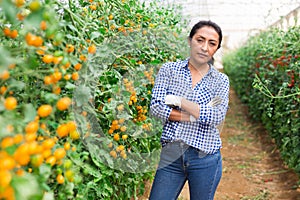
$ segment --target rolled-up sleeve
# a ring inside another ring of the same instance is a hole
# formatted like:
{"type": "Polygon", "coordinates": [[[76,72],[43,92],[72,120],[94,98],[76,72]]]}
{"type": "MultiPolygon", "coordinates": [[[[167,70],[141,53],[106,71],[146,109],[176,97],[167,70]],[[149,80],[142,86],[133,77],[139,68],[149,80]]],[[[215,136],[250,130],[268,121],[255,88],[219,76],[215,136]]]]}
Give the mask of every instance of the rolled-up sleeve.
{"type": "Polygon", "coordinates": [[[221,103],[215,106],[213,106],[205,104],[200,104],[200,110],[199,119],[198,119],[200,123],[215,125],[218,125],[224,121],[228,109],[229,95],[229,80],[227,76],[223,75],[220,81],[218,81],[218,84],[215,95],[214,97],[218,97],[222,99],[221,103]]]}
{"type": "Polygon", "coordinates": [[[165,104],[165,98],[167,91],[169,83],[170,75],[167,63],[160,68],[160,69],[156,77],[155,83],[153,88],[152,91],[152,95],[150,107],[150,111],[152,115],[161,119],[163,122],[167,121],[170,115],[172,108],[171,108],[165,104]]]}

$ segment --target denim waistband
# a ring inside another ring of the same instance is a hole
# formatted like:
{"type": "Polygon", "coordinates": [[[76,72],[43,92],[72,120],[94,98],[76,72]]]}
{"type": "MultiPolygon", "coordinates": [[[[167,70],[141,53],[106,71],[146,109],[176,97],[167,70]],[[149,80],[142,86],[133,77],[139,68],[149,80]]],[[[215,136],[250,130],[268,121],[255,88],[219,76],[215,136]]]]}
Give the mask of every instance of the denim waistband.
{"type": "Polygon", "coordinates": [[[172,140],[174,141],[168,140],[161,140],[162,147],[164,147],[169,144],[176,145],[180,146],[181,148],[186,149],[190,148],[195,150],[204,155],[206,155],[208,154],[203,151],[197,148],[191,146],[187,144],[182,140],[172,140]]]}

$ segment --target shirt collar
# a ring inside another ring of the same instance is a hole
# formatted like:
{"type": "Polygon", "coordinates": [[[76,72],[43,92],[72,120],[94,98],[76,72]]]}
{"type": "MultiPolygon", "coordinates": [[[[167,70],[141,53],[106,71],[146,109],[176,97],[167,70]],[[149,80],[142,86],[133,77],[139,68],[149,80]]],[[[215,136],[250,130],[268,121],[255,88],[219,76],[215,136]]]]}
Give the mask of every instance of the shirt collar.
{"type": "Polygon", "coordinates": [[[210,65],[210,69],[208,73],[210,75],[213,77],[217,77],[218,76],[218,72],[219,72],[214,66],[213,64],[208,64],[210,65]]]}
{"type": "Polygon", "coordinates": [[[188,66],[188,64],[189,58],[188,58],[184,60],[183,59],[181,67],[183,68],[187,68],[188,66]]]}
{"type": "MultiPolygon", "coordinates": [[[[217,77],[218,75],[218,71],[214,66],[214,65],[209,63],[210,68],[208,72],[208,76],[209,75],[213,77],[217,77]]],[[[189,56],[188,58],[182,61],[182,63],[181,67],[183,68],[187,68],[188,66],[189,56]]]]}

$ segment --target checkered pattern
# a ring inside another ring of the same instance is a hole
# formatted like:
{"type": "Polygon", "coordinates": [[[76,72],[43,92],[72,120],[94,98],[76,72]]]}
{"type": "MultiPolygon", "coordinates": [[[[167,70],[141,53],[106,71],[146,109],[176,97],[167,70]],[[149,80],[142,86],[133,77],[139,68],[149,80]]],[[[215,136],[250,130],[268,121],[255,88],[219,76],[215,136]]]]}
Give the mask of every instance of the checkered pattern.
{"type": "Polygon", "coordinates": [[[227,76],[216,69],[211,65],[209,72],[204,76],[200,82],[196,84],[193,89],[192,84],[191,75],[188,66],[188,59],[176,62],[170,62],[163,65],[157,75],[152,93],[151,106],[151,113],[162,120],[164,124],[163,132],[161,138],[162,143],[180,140],[191,146],[210,154],[217,152],[221,148],[222,144],[219,131],[216,127],[224,121],[226,113],[228,109],[229,93],[229,80],[227,76]],[[172,108],[166,105],[165,104],[165,97],[169,94],[180,96],[197,103],[200,107],[200,115],[196,122],[187,122],[169,121],[168,119],[172,108]],[[222,97],[222,103],[214,107],[207,105],[215,96],[222,97]]]}

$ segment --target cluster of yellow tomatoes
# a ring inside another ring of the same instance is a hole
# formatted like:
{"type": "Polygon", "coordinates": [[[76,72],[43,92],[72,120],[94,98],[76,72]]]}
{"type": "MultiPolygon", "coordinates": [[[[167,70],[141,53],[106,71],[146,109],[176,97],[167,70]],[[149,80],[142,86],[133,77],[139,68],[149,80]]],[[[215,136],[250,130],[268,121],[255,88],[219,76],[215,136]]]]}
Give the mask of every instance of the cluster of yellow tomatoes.
{"type": "MultiPolygon", "coordinates": [[[[133,83],[133,81],[131,81],[127,78],[123,78],[123,83],[125,87],[126,91],[130,92],[131,94],[128,103],[129,106],[134,106],[137,113],[133,120],[132,121],[136,123],[139,122],[143,122],[142,127],[145,131],[150,131],[152,127],[152,123],[147,123],[145,122],[147,118],[148,110],[147,106],[144,106],[138,105],[138,97],[135,90],[133,83]]],[[[114,119],[111,124],[108,130],[108,134],[112,136],[114,141],[119,142],[122,138],[123,142],[123,143],[127,140],[128,136],[126,133],[127,128],[125,124],[125,120],[126,119],[123,118],[119,119],[114,119]]],[[[110,151],[110,155],[114,158],[117,158],[118,154],[119,153],[122,158],[126,159],[127,155],[126,154],[126,147],[122,144],[113,149],[110,151]]],[[[144,71],[144,73],[150,84],[154,84],[153,73],[153,69],[148,70],[150,71],[144,71]]],[[[124,105],[120,103],[117,107],[118,112],[123,112],[124,110],[124,105]]],[[[112,142],[107,145],[111,148],[115,147],[114,146],[112,142]]],[[[110,99],[107,101],[109,102],[112,100],[110,99]]],[[[139,65],[142,63],[138,63],[139,65]]]]}
{"type": "MultiPolygon", "coordinates": [[[[109,130],[108,129],[108,134],[113,135],[113,140],[117,142],[121,139],[124,141],[126,141],[128,137],[127,133],[126,135],[125,133],[127,129],[128,128],[124,125],[123,124],[125,121],[125,119],[124,118],[117,120],[113,120],[109,130]],[[117,131],[116,132],[116,133],[113,132],[117,131]]],[[[110,150],[110,154],[113,158],[117,158],[118,152],[122,158],[125,159],[127,158],[126,150],[124,145],[119,145],[114,149],[110,150]]],[[[109,148],[114,148],[114,146],[112,142],[108,145],[109,148]]]]}
{"type": "MultiPolygon", "coordinates": [[[[44,85],[40,92],[44,91],[48,91],[48,87],[52,88],[52,93],[57,95],[58,99],[54,102],[45,102],[35,108],[37,114],[34,120],[26,123],[24,127],[20,128],[20,125],[8,124],[5,128],[6,136],[0,138],[0,199],[15,199],[14,190],[11,184],[14,176],[22,176],[26,173],[30,173],[37,169],[43,164],[53,167],[58,166],[64,168],[64,171],[57,173],[56,180],[58,184],[63,184],[67,180],[70,182],[74,181],[74,173],[71,167],[73,162],[66,158],[68,151],[76,151],[76,147],[72,145],[72,141],[80,139],[80,135],[77,130],[76,123],[72,120],[67,119],[59,123],[56,129],[48,128],[48,121],[59,120],[53,118],[56,112],[67,112],[72,103],[71,98],[61,92],[62,90],[60,82],[70,80],[75,81],[79,79],[79,72],[82,66],[83,62],[87,61],[88,54],[95,54],[97,50],[96,46],[90,43],[87,47],[81,46],[76,53],[79,62],[72,66],[66,54],[73,54],[76,50],[73,44],[65,44],[62,50],[62,40],[57,40],[55,33],[49,34],[47,20],[40,21],[39,30],[29,31],[20,35],[19,32],[22,28],[11,29],[9,25],[3,26],[2,32],[6,40],[16,40],[23,41],[27,48],[34,49],[41,66],[46,66],[46,70],[39,74],[43,76],[44,85]]],[[[12,63],[4,70],[0,72],[0,103],[3,107],[2,113],[6,112],[17,113],[21,111],[23,101],[19,94],[17,96],[10,86],[10,80],[14,75],[14,70],[18,68],[19,64],[12,63]]],[[[21,10],[25,6],[32,12],[38,11],[42,4],[37,0],[33,0],[28,4],[23,0],[14,1],[16,8],[21,10]]],[[[28,14],[19,11],[16,17],[19,21],[25,20],[28,14]]],[[[37,73],[42,69],[37,69],[37,73]]]]}
{"type": "MultiPolygon", "coordinates": [[[[80,80],[82,68],[86,67],[87,63],[97,52],[96,44],[101,43],[101,39],[92,39],[91,33],[80,33],[81,28],[75,31],[77,35],[67,35],[69,30],[65,31],[66,26],[59,23],[52,14],[46,13],[51,1],[31,0],[14,0],[9,3],[14,4],[16,23],[0,25],[2,29],[0,35],[7,43],[16,45],[20,50],[11,54],[12,59],[16,63],[9,63],[9,66],[0,66],[4,70],[0,71],[0,115],[10,113],[19,123],[12,122],[5,127],[5,136],[0,137],[0,199],[14,199],[14,190],[13,183],[14,177],[34,172],[37,177],[39,167],[46,165],[51,169],[51,176],[46,184],[54,184],[55,192],[59,191],[58,187],[62,188],[69,182],[73,182],[76,177],[70,155],[74,155],[81,146],[76,146],[84,136],[79,133],[79,125],[75,123],[70,108],[74,105],[70,96],[73,91],[65,86],[74,87],[76,81],[80,80]],[[31,117],[30,122],[22,119],[24,104],[32,104],[36,116],[31,117]],[[17,92],[10,85],[13,79],[27,84],[17,92]],[[39,17],[38,13],[42,13],[39,20],[33,17],[39,17]],[[31,20],[37,23],[31,26],[31,20]],[[31,98],[22,99],[26,95],[31,98]],[[25,94],[29,91],[35,94],[25,94]],[[36,101],[32,96],[37,95],[36,101]],[[42,5],[46,1],[48,5],[42,5]],[[35,82],[38,87],[34,88],[35,82]],[[35,12],[37,15],[30,15],[35,12]],[[73,36],[77,38],[69,39],[73,36]],[[30,61],[26,60],[30,56],[30,61]],[[33,98],[35,102],[30,102],[33,98]]],[[[128,35],[134,32],[139,32],[143,37],[150,34],[149,30],[158,26],[148,18],[130,8],[130,12],[134,13],[131,17],[127,13],[106,11],[104,15],[99,15],[101,9],[106,9],[105,4],[110,5],[110,1],[101,1],[86,0],[84,6],[76,13],[79,25],[82,19],[91,19],[100,24],[95,32],[101,30],[100,38],[115,34],[128,35]]],[[[130,126],[124,118],[117,118],[109,122],[108,134],[111,140],[109,154],[114,158],[129,159],[130,146],[131,142],[129,134],[130,126]]],[[[135,82],[123,78],[126,91],[130,92],[129,101],[117,106],[118,111],[123,112],[125,107],[134,110],[133,122],[144,129],[150,131],[152,126],[147,117],[148,108],[135,89],[135,82]]],[[[133,65],[143,65],[147,60],[136,56],[125,58],[136,61],[133,65]]],[[[154,85],[153,70],[143,72],[150,84],[154,85]]],[[[87,117],[87,112],[83,110],[82,115],[87,117]]],[[[115,2],[124,4],[125,0],[115,2]]],[[[123,66],[130,65],[122,62],[123,66]]],[[[67,7],[63,12],[68,12],[67,7]]],[[[74,12],[72,17],[76,18],[74,12]]]]}
{"type": "MultiPolygon", "coordinates": [[[[13,176],[20,176],[24,175],[24,170],[26,170],[30,173],[36,168],[40,167],[44,162],[52,167],[56,165],[60,166],[64,164],[66,170],[64,173],[70,183],[73,181],[72,171],[70,167],[70,160],[65,161],[64,158],[69,150],[75,151],[77,148],[71,146],[70,142],[65,142],[63,148],[57,143],[60,138],[69,136],[73,140],[79,139],[79,136],[76,131],[76,124],[72,121],[67,122],[63,131],[60,125],[56,131],[57,135],[52,137],[45,123],[40,122],[40,118],[46,117],[50,114],[51,107],[45,109],[42,105],[38,110],[38,115],[35,120],[28,123],[25,127],[23,133],[12,134],[12,135],[2,138],[0,152],[0,172],[1,176],[0,187],[0,199],[14,199],[13,190],[10,184],[13,176]],[[38,134],[39,130],[45,133],[44,135],[38,134]]],[[[64,183],[64,178],[61,172],[57,176],[57,182],[60,184],[64,183]]],[[[6,127],[8,131],[13,132],[13,126],[9,125],[6,127]]]]}

